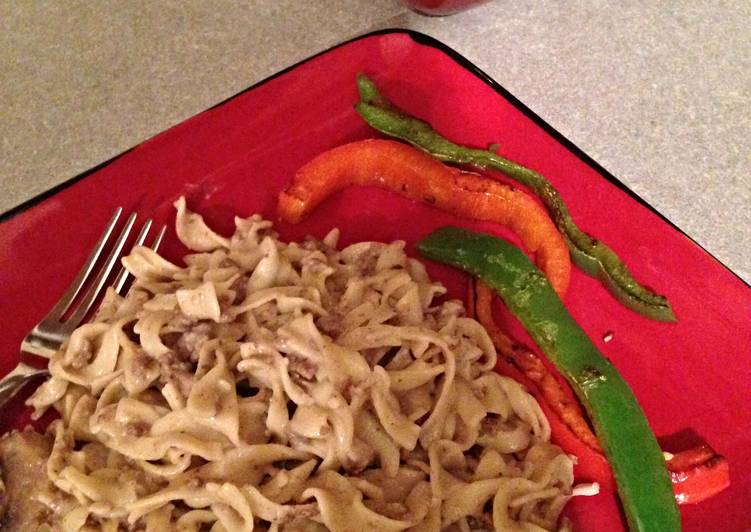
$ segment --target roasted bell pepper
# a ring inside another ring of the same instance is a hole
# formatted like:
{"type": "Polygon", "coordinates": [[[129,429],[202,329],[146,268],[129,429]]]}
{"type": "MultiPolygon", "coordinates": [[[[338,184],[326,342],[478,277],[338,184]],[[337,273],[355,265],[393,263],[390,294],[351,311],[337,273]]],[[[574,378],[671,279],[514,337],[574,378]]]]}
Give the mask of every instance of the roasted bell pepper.
{"type": "MultiPolygon", "coordinates": [[[[575,474],[578,480],[597,482],[602,489],[612,491],[616,489],[612,471],[594,435],[591,431],[569,388],[560,382],[533,352],[511,339],[497,324],[492,314],[493,291],[487,284],[471,279],[468,286],[467,301],[468,316],[478,320],[487,331],[499,354],[496,369],[499,373],[519,381],[536,398],[550,424],[552,439],[567,453],[576,456],[575,474]]],[[[695,504],[713,496],[727,488],[730,482],[728,461],[706,444],[671,455],[666,464],[669,472],[676,500],[679,505],[695,504]]]]}
{"type": "Polygon", "coordinates": [[[431,234],[418,243],[418,250],[428,258],[460,268],[481,279],[496,291],[509,309],[519,320],[542,351],[568,381],[589,415],[600,443],[612,468],[629,527],[633,531],[678,531],[681,527],[680,517],[663,455],[644,415],[632,392],[615,368],[599,351],[566,310],[562,302],[545,278],[518,248],[500,239],[454,227],[446,227],[431,234]]]}
{"type": "Polygon", "coordinates": [[[319,155],[299,169],[287,189],[279,195],[278,212],[283,220],[296,223],[303,219],[321,202],[329,196],[349,186],[373,186],[389,190],[416,201],[422,201],[459,216],[485,221],[492,221],[508,227],[517,234],[528,251],[535,254],[535,259],[559,295],[564,295],[569,283],[571,267],[569,254],[563,239],[546,213],[532,198],[523,192],[491,179],[450,167],[419,150],[396,141],[371,139],[338,146],[319,155]]]}
{"type": "Polygon", "coordinates": [[[480,281],[471,283],[468,292],[468,316],[475,318],[485,327],[499,354],[495,369],[501,374],[515,380],[523,385],[537,400],[550,425],[552,440],[567,453],[576,457],[575,472],[577,481],[597,482],[601,489],[612,492],[616,490],[612,471],[595,437],[591,432],[577,404],[571,402],[570,390],[564,391],[559,383],[536,356],[532,352],[513,342],[498,326],[492,316],[488,294],[489,287],[480,281]],[[532,356],[537,361],[530,364],[532,356]],[[563,395],[566,399],[560,400],[563,395]]]}
{"type": "Polygon", "coordinates": [[[665,321],[675,321],[675,317],[667,298],[654,292],[638,283],[625,265],[608,246],[584,232],[575,224],[558,191],[541,174],[490,151],[460,146],[442,137],[428,123],[408,115],[392,106],[365,75],[359,75],[357,81],[361,100],[355,107],[360,116],[372,127],[381,132],[408,142],[443,161],[497,170],[532,189],[546,207],[564,238],[575,263],[589,275],[599,278],[617,299],[626,306],[650,318],[665,321]]]}
{"type": "Polygon", "coordinates": [[[517,368],[540,390],[545,402],[577,438],[595,451],[601,451],[600,445],[592,432],[577,403],[570,391],[566,389],[545,366],[543,362],[531,351],[522,345],[511,340],[497,325],[492,315],[492,298],[494,294],[491,288],[482,281],[477,281],[476,286],[475,311],[477,319],[487,331],[500,355],[517,368]]]}
{"type": "Polygon", "coordinates": [[[695,504],[715,495],[728,487],[730,483],[729,468],[727,460],[722,456],[718,454],[706,443],[698,447],[677,453],[667,461],[667,467],[672,481],[676,499],[679,504],[695,504]]]}

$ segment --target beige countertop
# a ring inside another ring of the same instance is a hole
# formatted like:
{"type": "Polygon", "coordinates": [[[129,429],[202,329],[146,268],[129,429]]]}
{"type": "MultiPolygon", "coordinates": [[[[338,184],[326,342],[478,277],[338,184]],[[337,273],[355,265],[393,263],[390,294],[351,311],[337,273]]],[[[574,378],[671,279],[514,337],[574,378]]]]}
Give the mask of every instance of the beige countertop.
{"type": "Polygon", "coordinates": [[[140,142],[285,67],[345,39],[380,27],[412,28],[436,37],[466,56],[747,281],[751,281],[751,2],[744,1],[717,2],[643,1],[510,2],[499,0],[452,17],[430,18],[411,13],[395,0],[324,0],[309,2],[287,0],[213,1],[103,1],[33,2],[1,2],[0,8],[0,213],[5,211],[140,142]]]}

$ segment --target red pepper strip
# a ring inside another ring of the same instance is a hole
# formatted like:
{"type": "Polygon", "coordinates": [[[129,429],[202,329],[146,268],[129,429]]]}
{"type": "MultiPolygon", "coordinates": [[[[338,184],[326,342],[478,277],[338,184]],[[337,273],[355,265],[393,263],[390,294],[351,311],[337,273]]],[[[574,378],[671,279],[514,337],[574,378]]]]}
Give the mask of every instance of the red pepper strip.
{"type": "Polygon", "coordinates": [[[549,422],[553,439],[564,451],[577,457],[575,472],[578,480],[597,482],[603,490],[615,491],[616,487],[611,467],[600,449],[599,443],[589,428],[578,405],[573,399],[572,394],[566,394],[562,386],[534,354],[511,340],[498,326],[493,318],[491,304],[494,293],[484,282],[472,280],[469,287],[475,286],[470,301],[474,306],[473,313],[486,330],[500,354],[496,367],[498,372],[519,382],[536,398],[549,422]]]}
{"type": "Polygon", "coordinates": [[[603,454],[594,450],[580,439],[571,430],[551,408],[542,394],[534,383],[530,380],[515,366],[502,356],[497,359],[496,371],[502,375],[513,379],[523,385],[538,402],[549,423],[553,441],[565,452],[576,457],[576,462],[574,470],[577,481],[597,482],[601,489],[615,493],[616,486],[610,465],[603,454]]]}
{"type": "Polygon", "coordinates": [[[574,470],[577,481],[597,482],[603,490],[614,492],[616,487],[611,467],[603,454],[596,451],[580,440],[550,407],[545,398],[534,383],[530,380],[515,366],[502,356],[497,359],[495,370],[500,374],[516,381],[523,385],[527,390],[538,402],[550,425],[553,441],[565,452],[576,457],[576,462],[574,470]]]}
{"type": "Polygon", "coordinates": [[[617,488],[611,466],[603,453],[594,450],[580,439],[557,415],[544,400],[536,397],[543,412],[546,416],[550,424],[552,441],[568,454],[576,457],[574,471],[577,482],[597,482],[602,491],[615,492],[617,488]]]}
{"type": "MultiPolygon", "coordinates": [[[[484,282],[471,280],[468,298],[468,304],[474,307],[471,312],[487,331],[500,355],[496,367],[498,372],[519,382],[536,398],[550,425],[553,441],[567,453],[577,457],[575,471],[577,480],[597,481],[602,489],[615,491],[616,487],[612,470],[587,424],[579,407],[535,354],[517,344],[500,329],[492,316],[493,291],[484,282]]],[[[667,463],[676,499],[680,505],[698,503],[724,490],[730,483],[728,462],[708,445],[704,445],[675,454],[667,463]]]]}
{"type": "Polygon", "coordinates": [[[471,276],[467,285],[466,304],[465,306],[467,317],[472,319],[476,319],[476,286],[475,288],[476,280],[471,276]]]}
{"type": "Polygon", "coordinates": [[[676,499],[679,504],[695,504],[703,501],[727,488],[730,484],[729,467],[727,460],[721,455],[717,454],[709,445],[705,444],[698,447],[677,453],[667,463],[676,499]]]}
{"type": "Polygon", "coordinates": [[[278,208],[281,219],[293,223],[299,222],[327,197],[349,186],[374,186],[392,191],[413,200],[425,202],[456,215],[477,220],[495,222],[508,227],[518,235],[526,249],[535,255],[537,265],[544,273],[557,293],[562,297],[569,285],[571,266],[569,251],[561,235],[543,208],[527,194],[497,181],[447,166],[431,156],[410,146],[395,141],[370,139],[339,146],[319,155],[299,169],[287,189],[279,195],[278,208]]]}
{"type": "Polygon", "coordinates": [[[481,281],[476,282],[476,314],[480,323],[484,326],[499,351],[505,357],[525,374],[527,378],[536,384],[550,407],[579,439],[595,451],[601,452],[601,448],[597,439],[592,432],[578,404],[571,394],[566,394],[563,386],[553,375],[536,355],[528,349],[514,342],[498,327],[493,318],[491,306],[494,293],[491,288],[481,281]]]}

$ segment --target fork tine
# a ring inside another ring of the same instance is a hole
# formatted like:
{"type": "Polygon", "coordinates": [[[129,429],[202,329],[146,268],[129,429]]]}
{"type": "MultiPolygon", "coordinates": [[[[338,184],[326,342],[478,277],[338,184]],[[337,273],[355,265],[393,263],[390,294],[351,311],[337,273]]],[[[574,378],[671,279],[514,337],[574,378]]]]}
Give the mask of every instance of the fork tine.
{"type": "Polygon", "coordinates": [[[115,244],[98,274],[81,301],[79,306],[74,313],[65,323],[65,328],[69,330],[77,327],[86,315],[92,309],[93,304],[100,292],[119,257],[136,219],[136,214],[134,213],[129,216],[123,229],[115,244]]]}
{"type": "MultiPolygon", "coordinates": [[[[130,275],[125,267],[121,267],[113,286],[117,294],[122,295],[124,287],[130,275]]],[[[148,219],[145,224],[134,243],[134,247],[143,245],[145,241],[152,224],[152,220],[148,219]]],[[[166,231],[166,226],[162,226],[150,247],[153,251],[157,252],[166,231]]]]}
{"type": "MultiPolygon", "coordinates": [[[[122,266],[112,286],[117,294],[121,294],[129,275],[128,271],[122,266]]],[[[152,225],[152,220],[148,219],[144,224],[134,243],[134,247],[143,245],[152,225]]]]}
{"type": "Polygon", "coordinates": [[[167,227],[166,225],[163,225],[155,238],[154,242],[152,244],[151,249],[156,252],[158,250],[165,235],[167,227]]]}
{"type": "Polygon", "coordinates": [[[123,210],[122,207],[118,207],[91,253],[66,292],[52,309],[45,319],[59,321],[79,292],[84,285],[86,280],[91,273],[110,237],[123,210]]]}

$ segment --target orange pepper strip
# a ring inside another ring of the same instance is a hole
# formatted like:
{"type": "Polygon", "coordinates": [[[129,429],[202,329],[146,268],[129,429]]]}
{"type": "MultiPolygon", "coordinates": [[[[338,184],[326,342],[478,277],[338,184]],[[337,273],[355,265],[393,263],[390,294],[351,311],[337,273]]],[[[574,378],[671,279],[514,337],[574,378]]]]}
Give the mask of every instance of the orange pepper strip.
{"type": "Polygon", "coordinates": [[[488,332],[494,344],[503,357],[523,372],[528,379],[537,385],[549,406],[564,422],[576,436],[594,450],[602,452],[600,445],[587,423],[579,406],[571,394],[566,394],[562,385],[535,354],[526,348],[512,341],[498,326],[492,316],[491,302],[495,292],[483,282],[478,281],[476,285],[476,314],[478,320],[488,332]]]}
{"type": "Polygon", "coordinates": [[[535,255],[537,265],[543,271],[555,290],[561,297],[565,294],[570,279],[571,263],[568,249],[561,235],[543,208],[525,193],[494,180],[447,166],[431,156],[410,146],[391,140],[370,139],[339,146],[319,155],[299,169],[287,189],[279,194],[278,209],[281,219],[293,223],[301,221],[330,195],[350,186],[374,186],[395,192],[410,199],[427,203],[456,215],[477,220],[495,222],[508,227],[518,235],[526,249],[535,255]]]}

